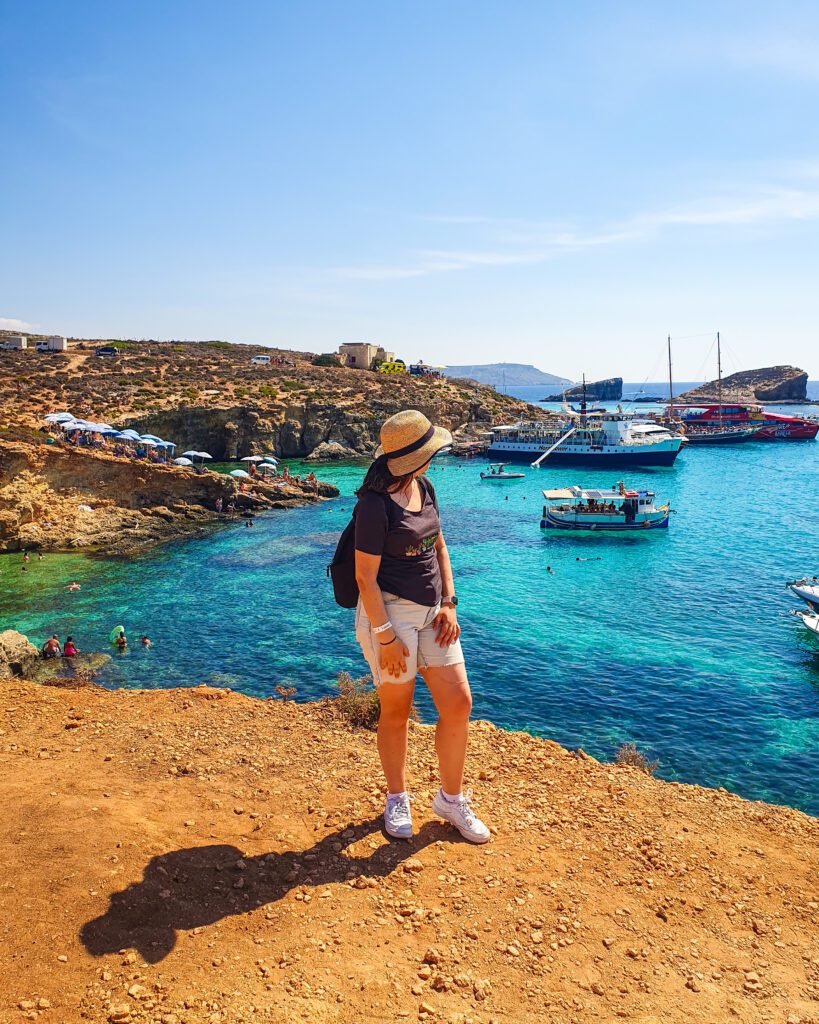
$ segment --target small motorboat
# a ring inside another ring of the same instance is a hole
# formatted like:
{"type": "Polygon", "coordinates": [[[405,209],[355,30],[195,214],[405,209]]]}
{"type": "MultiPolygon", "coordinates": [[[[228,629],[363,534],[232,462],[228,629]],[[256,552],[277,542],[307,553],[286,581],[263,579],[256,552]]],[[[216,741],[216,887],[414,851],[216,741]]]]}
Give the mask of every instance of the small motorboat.
{"type": "Polygon", "coordinates": [[[489,473],[482,471],[479,476],[483,480],[499,481],[521,479],[525,477],[524,472],[507,472],[505,467],[512,463],[498,463],[489,465],[489,473]]]}
{"type": "Polygon", "coordinates": [[[792,581],[788,581],[786,585],[793,593],[807,603],[812,613],[819,613],[819,578],[815,576],[792,581]]]}
{"type": "Polygon", "coordinates": [[[794,610],[790,613],[797,616],[801,619],[804,626],[819,637],[819,611],[810,611],[794,610]]]}
{"type": "Polygon", "coordinates": [[[547,501],[557,503],[544,505],[540,528],[597,532],[626,532],[647,533],[652,530],[668,528],[670,512],[669,503],[656,507],[654,491],[628,489],[621,481],[616,489],[608,491],[583,489],[578,486],[542,492],[547,501]]]}

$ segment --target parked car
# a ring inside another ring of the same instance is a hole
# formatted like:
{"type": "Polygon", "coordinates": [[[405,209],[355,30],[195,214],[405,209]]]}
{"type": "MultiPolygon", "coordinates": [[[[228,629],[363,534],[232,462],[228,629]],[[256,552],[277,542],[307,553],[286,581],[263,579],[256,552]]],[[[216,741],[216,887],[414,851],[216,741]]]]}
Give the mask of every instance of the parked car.
{"type": "Polygon", "coordinates": [[[114,357],[118,355],[118,350],[113,346],[103,346],[95,350],[95,355],[101,357],[114,357]]]}
{"type": "Polygon", "coordinates": [[[269,365],[271,362],[271,356],[256,356],[251,359],[251,365],[262,366],[269,365]]]}
{"type": "Polygon", "coordinates": [[[48,353],[50,350],[48,342],[35,342],[35,351],[38,353],[48,353]]]}

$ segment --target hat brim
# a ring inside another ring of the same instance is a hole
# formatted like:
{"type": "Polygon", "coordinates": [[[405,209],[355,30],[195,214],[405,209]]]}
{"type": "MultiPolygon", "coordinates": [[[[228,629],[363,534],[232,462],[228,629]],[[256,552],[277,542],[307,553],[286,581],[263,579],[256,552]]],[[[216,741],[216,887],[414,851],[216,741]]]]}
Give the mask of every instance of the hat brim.
{"type": "MultiPolygon", "coordinates": [[[[404,476],[417,470],[425,465],[441,450],[452,445],[453,441],[451,433],[445,428],[436,426],[432,437],[419,449],[407,455],[394,459],[388,457],[387,464],[390,473],[395,477],[404,476]]],[[[385,453],[379,444],[374,456],[379,457],[385,453]]]]}

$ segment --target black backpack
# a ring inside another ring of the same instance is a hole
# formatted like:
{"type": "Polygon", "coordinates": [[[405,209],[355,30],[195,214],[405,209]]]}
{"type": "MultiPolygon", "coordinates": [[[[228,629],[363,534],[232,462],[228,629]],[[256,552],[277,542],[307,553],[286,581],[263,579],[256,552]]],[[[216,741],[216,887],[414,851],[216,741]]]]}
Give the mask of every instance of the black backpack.
{"type": "MultiPolygon", "coordinates": [[[[359,596],[359,591],[355,571],[355,508],[351,520],[345,527],[340,536],[332,561],[326,566],[326,574],[332,581],[335,601],[341,608],[356,608],[359,596]]],[[[428,488],[428,481],[421,477],[422,497],[428,488]]],[[[384,500],[390,500],[385,493],[384,500]]]]}
{"type": "Polygon", "coordinates": [[[336,603],[343,608],[356,608],[359,596],[359,590],[355,573],[355,509],[351,519],[342,532],[337,545],[332,561],[326,566],[326,575],[331,578],[336,603]]]}

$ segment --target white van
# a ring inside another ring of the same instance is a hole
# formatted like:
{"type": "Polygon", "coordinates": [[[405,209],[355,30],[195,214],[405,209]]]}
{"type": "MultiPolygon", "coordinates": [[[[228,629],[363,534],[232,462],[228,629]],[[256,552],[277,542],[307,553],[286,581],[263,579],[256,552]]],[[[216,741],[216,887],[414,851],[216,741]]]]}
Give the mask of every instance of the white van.
{"type": "Polygon", "coordinates": [[[271,360],[271,356],[256,356],[251,358],[251,364],[257,366],[265,366],[270,364],[271,360]]]}

